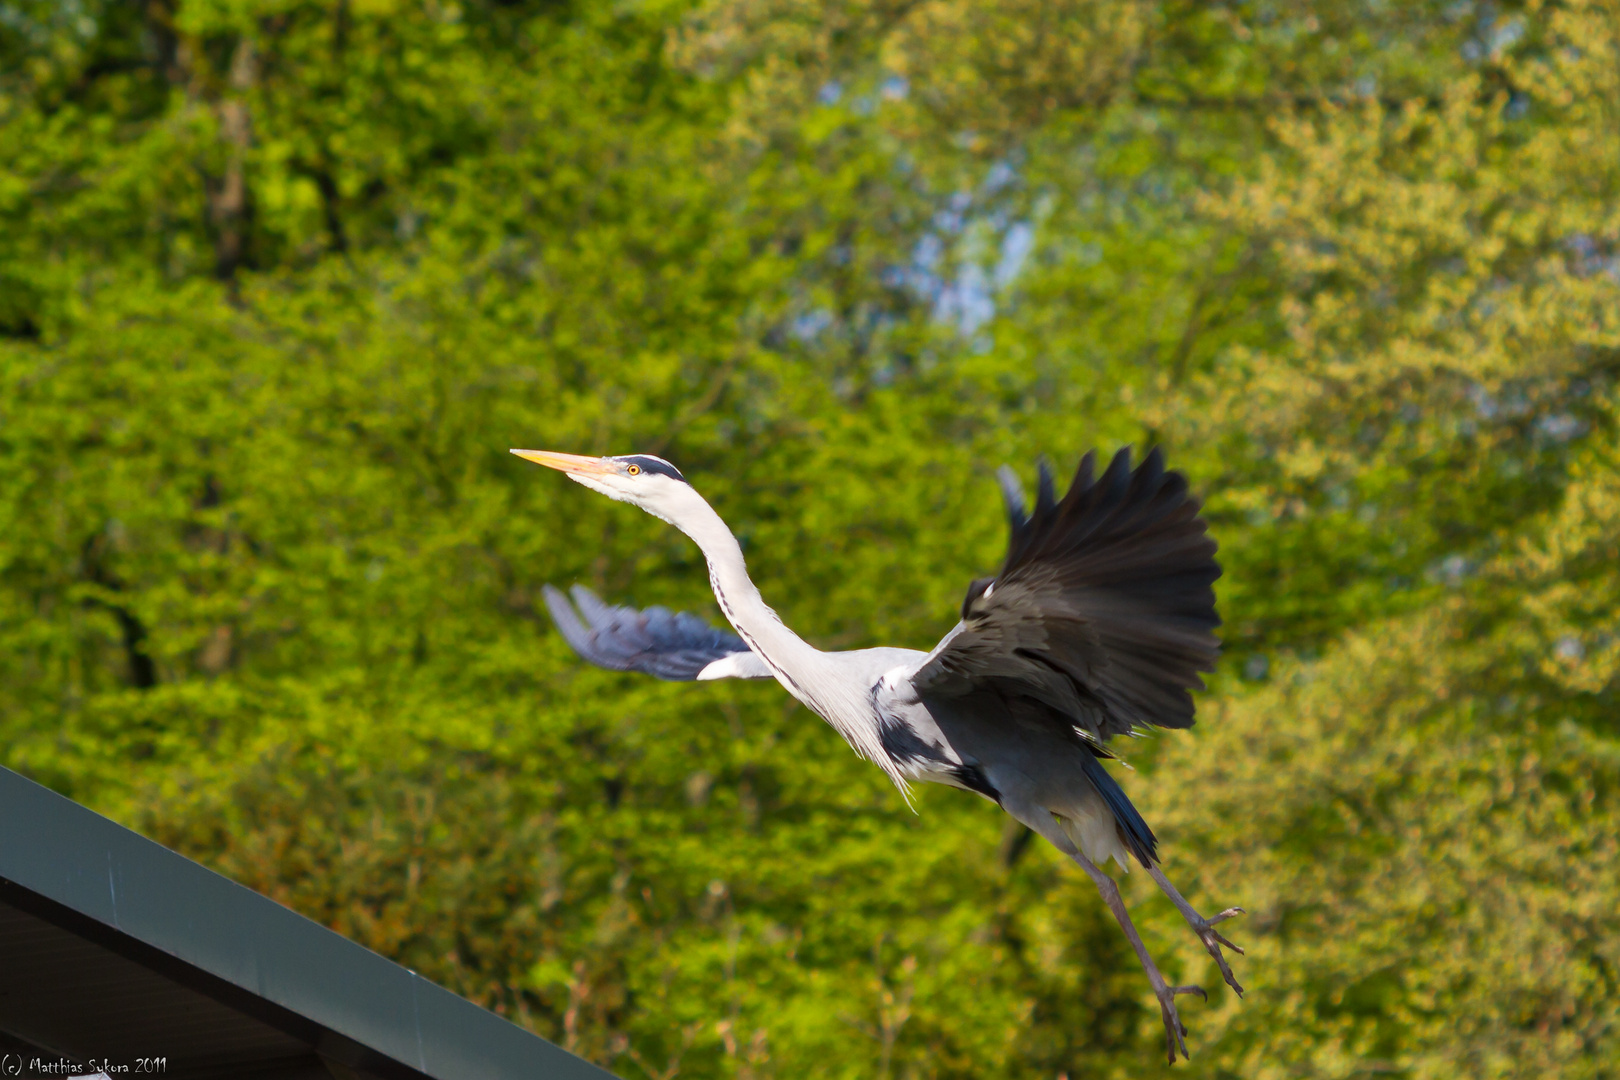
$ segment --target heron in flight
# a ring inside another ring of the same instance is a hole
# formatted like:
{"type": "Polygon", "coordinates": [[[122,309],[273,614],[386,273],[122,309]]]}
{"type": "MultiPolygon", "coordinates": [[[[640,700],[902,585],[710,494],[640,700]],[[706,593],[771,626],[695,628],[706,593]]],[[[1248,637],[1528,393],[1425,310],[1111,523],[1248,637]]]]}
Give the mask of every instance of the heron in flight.
{"type": "Polygon", "coordinates": [[[1204,990],[1168,984],[1144,946],[1112,877],[1101,869],[1111,857],[1125,871],[1134,857],[1182,913],[1234,991],[1243,994],[1221,950],[1241,951],[1214,928],[1243,910],[1232,907],[1206,920],[1184,898],[1158,866],[1157,838],[1101,761],[1112,756],[1107,741],[1148,727],[1187,728],[1195,717],[1191,694],[1218,656],[1213,582],[1221,573],[1195,496],[1154,448],[1134,471],[1126,448],[1096,477],[1094,452],[1086,454],[1061,501],[1043,461],[1033,511],[1011,469],[999,473],[1012,533],[1001,572],[969,585],[958,624],[930,652],[890,647],[834,652],[816,650],[785,625],[750,581],[739,543],[717,513],[670,462],[648,454],[600,458],[526,449],[511,452],[616,500],[634,505],[686,532],[706,556],[713,591],[734,635],[689,614],[608,606],[580,585],[569,598],[547,585],[545,600],[563,636],[582,657],[605,668],[643,672],[665,679],[774,678],[907,792],[908,781],[931,781],[978,793],[1057,847],[1089,875],[1135,950],[1160,1005],[1171,1063],[1188,1055],[1175,997],[1204,990]]]}

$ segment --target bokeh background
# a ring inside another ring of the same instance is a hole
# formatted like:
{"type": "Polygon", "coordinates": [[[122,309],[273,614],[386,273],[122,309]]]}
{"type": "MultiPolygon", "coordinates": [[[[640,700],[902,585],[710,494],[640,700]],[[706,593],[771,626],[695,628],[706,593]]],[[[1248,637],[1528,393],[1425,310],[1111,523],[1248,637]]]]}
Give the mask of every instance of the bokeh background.
{"type": "Polygon", "coordinates": [[[1125,882],[1137,919],[1171,977],[1211,987],[1210,1003],[1185,1003],[1193,1077],[1595,1077],[1620,1075],[1620,397],[1620,11],[1613,2],[1310,0],[0,0],[0,759],[628,1077],[1137,1077],[1164,1073],[1159,1015],[1127,945],[1082,875],[975,797],[926,789],[914,816],[876,770],[771,684],[673,686],[587,668],[566,650],[536,600],[547,581],[717,616],[698,551],[666,525],[508,456],[508,446],[671,457],[739,532],[765,598],[819,646],[930,645],[949,627],[968,580],[997,566],[1005,538],[992,469],[1158,443],[1204,496],[1221,552],[1225,656],[1192,730],[1133,743],[1124,784],[1162,836],[1168,872],[1204,910],[1240,903],[1241,1003],[1143,874],[1125,882]]]}

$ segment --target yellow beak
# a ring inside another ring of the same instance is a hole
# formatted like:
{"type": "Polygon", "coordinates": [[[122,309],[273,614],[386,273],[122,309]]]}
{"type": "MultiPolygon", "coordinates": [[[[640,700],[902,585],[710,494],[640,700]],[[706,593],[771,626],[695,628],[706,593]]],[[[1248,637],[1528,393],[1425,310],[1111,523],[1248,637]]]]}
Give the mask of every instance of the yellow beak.
{"type": "Polygon", "coordinates": [[[590,457],[554,452],[520,449],[511,449],[511,453],[534,463],[571,474],[590,476],[600,476],[613,475],[619,471],[617,464],[602,458],[590,457]]]}

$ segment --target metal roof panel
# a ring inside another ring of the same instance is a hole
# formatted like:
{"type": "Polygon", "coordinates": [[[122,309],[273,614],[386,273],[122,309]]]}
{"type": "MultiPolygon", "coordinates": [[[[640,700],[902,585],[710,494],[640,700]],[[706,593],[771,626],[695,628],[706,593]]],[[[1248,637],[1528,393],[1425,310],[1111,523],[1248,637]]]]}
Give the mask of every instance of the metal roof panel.
{"type": "MultiPolygon", "coordinates": [[[[42,998],[19,1006],[18,989],[0,987],[0,1030],[59,1049],[75,1009],[109,1008],[109,995],[141,993],[155,1002],[171,983],[179,997],[145,1021],[181,1028],[202,1018],[224,1032],[227,1015],[243,1018],[243,1040],[272,1039],[254,1023],[352,1069],[451,1080],[552,1077],[562,1080],[604,1080],[612,1075],[324,927],[7,769],[0,770],[0,908],[0,936],[62,950],[65,963],[102,965],[76,984],[76,997],[53,1011],[42,998]],[[26,1022],[52,1029],[39,1036],[17,1028],[26,1022]],[[55,940],[43,927],[54,927],[71,940],[55,940]]],[[[34,966],[34,981],[52,981],[49,956],[34,966]]],[[[78,1053],[95,1056],[97,1048],[86,1042],[78,1053]]]]}

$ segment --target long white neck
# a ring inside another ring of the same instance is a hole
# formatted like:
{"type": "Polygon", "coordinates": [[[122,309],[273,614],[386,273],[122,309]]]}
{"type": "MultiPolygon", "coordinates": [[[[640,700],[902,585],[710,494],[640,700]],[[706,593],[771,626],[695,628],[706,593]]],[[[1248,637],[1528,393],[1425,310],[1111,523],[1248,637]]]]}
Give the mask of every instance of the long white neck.
{"type": "Polygon", "coordinates": [[[905,794],[907,784],[882,744],[877,715],[870,700],[870,689],[834,655],[817,650],[788,628],[764,601],[748,575],[740,546],[721,518],[695,490],[686,487],[657,509],[645,508],[677,526],[698,544],[709,565],[712,588],[727,619],[789,692],[832,725],[860,755],[879,765],[905,794]]]}
{"type": "Polygon", "coordinates": [[[669,520],[695,541],[705,555],[710,571],[711,585],[725,616],[754,652],[762,658],[785,687],[808,706],[823,711],[815,693],[826,667],[826,656],[787,628],[763,599],[747,573],[745,561],[737,540],[716,512],[700,495],[689,489],[669,520]]]}

